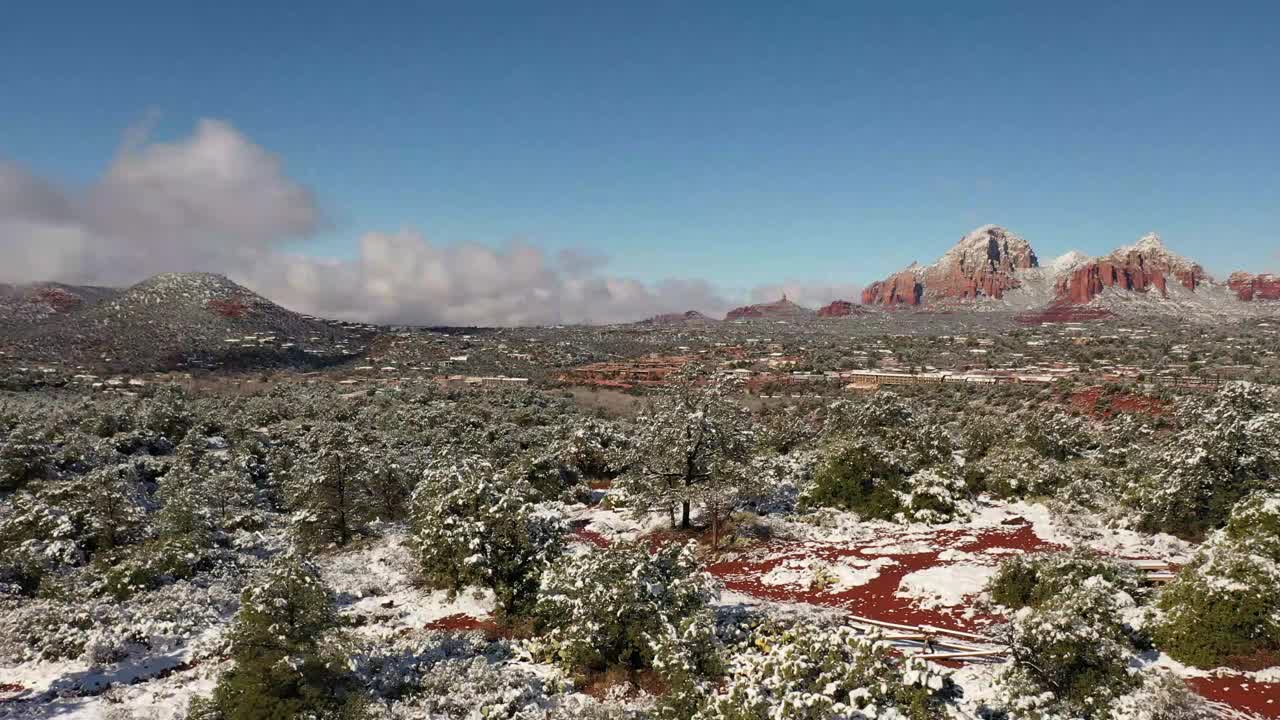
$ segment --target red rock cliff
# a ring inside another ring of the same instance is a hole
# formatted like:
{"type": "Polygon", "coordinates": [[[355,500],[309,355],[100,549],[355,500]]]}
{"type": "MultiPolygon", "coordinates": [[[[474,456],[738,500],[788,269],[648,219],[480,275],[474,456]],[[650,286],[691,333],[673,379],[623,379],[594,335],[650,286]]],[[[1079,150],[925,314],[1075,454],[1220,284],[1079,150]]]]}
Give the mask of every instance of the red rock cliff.
{"type": "Polygon", "coordinates": [[[1135,245],[1116,250],[1111,255],[1093,260],[1075,268],[1057,281],[1055,290],[1058,300],[1081,304],[1087,303],[1108,288],[1147,293],[1154,289],[1167,296],[1168,281],[1172,280],[1193,291],[1203,282],[1206,276],[1202,267],[1168,251],[1155,234],[1143,238],[1135,245]]]}
{"type": "Polygon", "coordinates": [[[862,314],[867,312],[853,303],[845,300],[836,300],[819,309],[817,313],[818,317],[845,317],[856,314],[862,314]]]}
{"type": "Polygon", "coordinates": [[[1015,274],[1019,270],[1038,267],[1038,260],[1034,251],[1026,240],[998,226],[990,225],[981,227],[966,235],[934,264],[926,268],[913,267],[871,285],[863,293],[863,304],[902,305],[919,305],[925,302],[948,301],[971,301],[985,298],[1000,299],[1006,291],[1021,285],[1015,274]]]}
{"type": "Polygon", "coordinates": [[[1280,300],[1280,277],[1269,273],[1257,275],[1245,272],[1235,272],[1228,279],[1228,285],[1241,301],[1266,300],[1280,300]]]}
{"type": "Polygon", "coordinates": [[[882,281],[874,282],[862,291],[862,304],[867,305],[874,304],[891,306],[896,305],[902,305],[915,306],[921,303],[923,292],[923,286],[916,278],[912,270],[907,269],[882,281]]]}

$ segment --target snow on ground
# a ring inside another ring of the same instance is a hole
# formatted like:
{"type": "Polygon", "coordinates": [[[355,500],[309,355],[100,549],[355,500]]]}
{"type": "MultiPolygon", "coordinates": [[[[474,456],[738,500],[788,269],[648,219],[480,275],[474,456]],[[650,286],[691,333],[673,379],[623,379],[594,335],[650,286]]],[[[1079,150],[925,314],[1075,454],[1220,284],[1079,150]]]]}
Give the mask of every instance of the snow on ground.
{"type": "Polygon", "coordinates": [[[224,628],[218,627],[205,632],[185,647],[169,652],[131,659],[107,666],[94,666],[82,659],[26,663],[11,667],[0,667],[0,685],[18,685],[24,689],[13,693],[0,693],[0,719],[59,717],[74,720],[94,720],[107,717],[109,710],[127,706],[133,713],[130,720],[169,720],[184,717],[190,697],[211,691],[223,663],[215,652],[224,628]]]}
{"type": "Polygon", "coordinates": [[[361,615],[372,621],[356,629],[358,634],[374,634],[421,628],[441,619],[462,616],[483,619],[492,614],[494,599],[491,591],[469,590],[451,597],[447,591],[425,589],[414,583],[413,561],[404,530],[391,529],[382,537],[361,548],[322,559],[320,563],[324,579],[336,594],[339,612],[344,615],[361,615]]]}
{"type": "MultiPolygon", "coordinates": [[[[743,606],[798,620],[858,616],[875,620],[980,632],[999,619],[985,614],[978,601],[1002,556],[1082,544],[1115,556],[1179,561],[1191,555],[1193,547],[1177,539],[1103,527],[1091,518],[1055,515],[1047,506],[1029,503],[987,504],[967,522],[933,526],[861,521],[850,513],[827,512],[804,516],[772,515],[759,521],[773,537],[708,558],[708,568],[726,585],[717,604],[722,607],[743,606]]],[[[92,669],[83,660],[0,667],[0,685],[18,684],[26,698],[40,696],[39,702],[13,703],[0,691],[0,719],[65,717],[75,720],[106,718],[113,709],[127,708],[135,720],[170,720],[181,716],[191,696],[210,692],[225,662],[215,651],[222,625],[175,651],[104,669],[92,669]],[[57,689],[77,687],[70,697],[57,697],[57,689]]],[[[434,631],[479,628],[490,619],[494,601],[491,593],[430,591],[418,585],[404,528],[386,527],[381,537],[318,560],[325,578],[335,593],[341,614],[364,619],[351,631],[357,638],[385,651],[422,644],[434,631]]],[[[568,508],[578,553],[605,545],[665,533],[669,519],[657,515],[641,523],[626,513],[597,505],[568,508]]],[[[1145,664],[1167,668],[1192,682],[1205,696],[1249,703],[1248,694],[1280,693],[1280,668],[1251,673],[1215,673],[1182,667],[1161,655],[1146,659],[1145,664]]],[[[991,664],[975,663],[955,669],[956,679],[966,690],[966,706],[976,708],[990,687],[991,664]]],[[[551,679],[559,676],[553,668],[523,659],[506,660],[500,672],[522,672],[551,679]]],[[[1249,707],[1271,708],[1263,701],[1249,707]]]]}
{"type": "Polygon", "coordinates": [[[821,592],[836,593],[868,584],[878,576],[882,568],[898,564],[890,558],[878,558],[867,560],[854,557],[843,557],[830,562],[812,561],[796,558],[785,560],[760,578],[761,584],[773,586],[786,586],[813,589],[821,592]]]}
{"type": "Polygon", "coordinates": [[[962,606],[971,601],[982,593],[989,579],[994,575],[997,567],[993,564],[980,564],[969,562],[960,562],[927,568],[910,573],[903,577],[899,584],[898,597],[913,599],[921,607],[931,609],[962,606]]]}

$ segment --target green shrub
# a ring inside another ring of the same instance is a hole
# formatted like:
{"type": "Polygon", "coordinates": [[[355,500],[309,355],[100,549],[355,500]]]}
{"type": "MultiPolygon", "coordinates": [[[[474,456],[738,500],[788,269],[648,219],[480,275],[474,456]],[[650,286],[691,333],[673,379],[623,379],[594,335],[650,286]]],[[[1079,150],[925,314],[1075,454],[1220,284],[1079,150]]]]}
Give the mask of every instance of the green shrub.
{"type": "Polygon", "coordinates": [[[1027,606],[1018,611],[999,633],[1009,649],[1011,661],[999,671],[996,680],[997,694],[1004,706],[1017,712],[1017,717],[1032,720],[1066,717],[1090,719],[1110,717],[1109,710],[1118,699],[1137,687],[1139,680],[1129,672],[1132,651],[1126,629],[1120,622],[1112,587],[1095,578],[1060,593],[1054,602],[1037,607],[1027,606]]]}
{"type": "Polygon", "coordinates": [[[94,589],[97,594],[108,595],[117,600],[125,600],[139,592],[152,590],[174,581],[193,577],[197,570],[208,567],[208,559],[202,548],[188,542],[176,541],[155,541],[103,553],[94,558],[94,574],[99,578],[94,589]]]}
{"type": "Polygon", "coordinates": [[[1180,662],[1206,667],[1222,664],[1251,664],[1251,656],[1280,651],[1280,494],[1256,493],[1237,505],[1223,529],[1212,536],[1193,560],[1161,594],[1158,605],[1164,613],[1153,634],[1158,645],[1180,662]]]}
{"type": "Polygon", "coordinates": [[[703,720],[772,720],[776,718],[796,718],[806,720],[839,720],[856,717],[894,717],[912,720],[931,720],[952,717],[948,705],[958,693],[948,676],[922,661],[898,657],[887,643],[878,642],[849,627],[826,628],[801,625],[787,628],[769,625],[758,630],[737,648],[724,682],[707,697],[697,717],[703,720]]]}
{"type": "Polygon", "coordinates": [[[411,517],[414,550],[423,576],[434,587],[456,591],[470,585],[480,585],[495,591],[499,615],[507,619],[522,615],[533,608],[543,570],[563,552],[566,526],[559,514],[537,507],[527,500],[532,491],[524,483],[512,482],[506,474],[496,472],[487,461],[472,458],[430,469],[413,496],[411,517]]]}
{"type": "Polygon", "coordinates": [[[217,717],[223,720],[283,720],[302,717],[355,718],[362,714],[363,700],[345,669],[345,659],[326,644],[327,633],[338,624],[330,597],[313,564],[287,555],[275,561],[242,593],[242,604],[230,632],[233,666],[220,677],[212,699],[216,715],[206,706],[195,707],[205,717],[217,717]]]}
{"type": "Polygon", "coordinates": [[[1030,606],[1038,607],[1055,602],[1062,593],[1082,585],[1092,578],[1097,578],[1116,591],[1123,592],[1134,598],[1141,597],[1144,591],[1139,573],[1131,565],[1106,558],[1086,549],[1012,556],[1003,561],[987,586],[994,602],[1015,610],[1030,606]]]}
{"type": "Polygon", "coordinates": [[[802,507],[834,507],[856,512],[865,518],[890,519],[903,509],[899,496],[905,490],[904,473],[902,469],[892,464],[874,447],[866,443],[854,441],[841,444],[832,449],[816,471],[812,482],[801,498],[802,507]]]}
{"type": "MultiPolygon", "coordinates": [[[[537,612],[538,625],[546,632],[537,644],[538,654],[574,673],[599,672],[614,668],[638,670],[654,668],[655,648],[675,637],[690,639],[709,637],[695,626],[710,627],[712,620],[707,604],[716,594],[716,581],[699,567],[692,545],[672,545],[651,554],[642,544],[619,544],[590,554],[563,560],[546,573],[537,612]]],[[[685,647],[690,656],[708,658],[706,646],[685,647]]]]}

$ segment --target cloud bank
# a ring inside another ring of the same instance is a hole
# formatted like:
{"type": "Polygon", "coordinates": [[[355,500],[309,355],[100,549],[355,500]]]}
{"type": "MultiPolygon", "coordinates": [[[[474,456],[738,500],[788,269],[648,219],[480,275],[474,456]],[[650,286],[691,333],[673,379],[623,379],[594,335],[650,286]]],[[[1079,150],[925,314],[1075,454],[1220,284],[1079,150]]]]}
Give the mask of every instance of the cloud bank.
{"type": "MultiPolygon", "coordinates": [[[[171,143],[147,142],[145,134],[132,132],[102,177],[86,188],[63,188],[0,158],[0,282],[22,283],[47,279],[82,284],[127,285],[162,271],[220,272],[284,306],[325,317],[405,324],[511,325],[631,321],[662,313],[695,309],[717,315],[735,304],[711,283],[696,279],[673,279],[651,284],[606,274],[607,258],[580,249],[551,255],[528,243],[514,242],[500,249],[469,243],[438,245],[413,228],[364,234],[354,259],[327,259],[288,250],[288,243],[307,237],[324,225],[324,216],[312,192],[287,175],[280,160],[225,122],[205,119],[188,137],[171,143]]],[[[857,297],[847,288],[815,288],[793,283],[785,285],[788,296],[803,304],[820,305],[836,297],[857,297]]],[[[783,286],[753,289],[752,299],[775,300],[783,286]]]]}

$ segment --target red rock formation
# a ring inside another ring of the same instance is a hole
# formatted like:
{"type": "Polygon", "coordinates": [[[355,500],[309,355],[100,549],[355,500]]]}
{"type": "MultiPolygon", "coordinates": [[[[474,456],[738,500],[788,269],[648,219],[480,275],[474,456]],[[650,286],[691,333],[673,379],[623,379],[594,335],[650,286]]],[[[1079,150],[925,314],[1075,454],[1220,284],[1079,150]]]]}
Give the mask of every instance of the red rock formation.
{"type": "Polygon", "coordinates": [[[1143,238],[1135,245],[1117,250],[1108,256],[1096,259],[1076,268],[1056,282],[1056,295],[1059,300],[1081,304],[1087,303],[1108,288],[1145,293],[1155,289],[1163,296],[1168,296],[1167,282],[1171,278],[1193,292],[1206,277],[1202,267],[1166,250],[1155,234],[1143,238]]]}
{"type": "Polygon", "coordinates": [[[767,319],[790,320],[814,316],[814,311],[802,307],[790,301],[784,296],[776,302],[758,304],[739,307],[729,311],[724,320],[729,321],[744,319],[767,319]]]}
{"type": "Polygon", "coordinates": [[[1264,300],[1280,300],[1280,277],[1269,273],[1257,275],[1245,272],[1235,272],[1228,279],[1228,287],[1236,293],[1238,298],[1243,301],[1264,300]]]}
{"type": "Polygon", "coordinates": [[[981,227],[966,235],[933,265],[927,268],[912,267],[885,280],[872,284],[863,293],[863,304],[902,305],[919,305],[925,302],[970,301],[986,298],[999,299],[1008,291],[1021,285],[1015,274],[1019,270],[1038,267],[1038,260],[1028,241],[1002,228],[990,225],[981,227]]]}
{"type": "Polygon", "coordinates": [[[865,310],[851,302],[844,300],[836,300],[819,309],[817,313],[818,317],[845,317],[857,314],[866,314],[865,310]]]}
{"type": "Polygon", "coordinates": [[[865,289],[862,294],[862,304],[867,305],[875,304],[891,306],[898,305],[918,306],[921,302],[924,289],[912,270],[907,269],[883,281],[874,282],[865,289]]]}
{"type": "Polygon", "coordinates": [[[725,320],[728,321],[743,319],[758,319],[764,317],[764,313],[755,305],[750,305],[732,309],[726,315],[725,320]]]}

